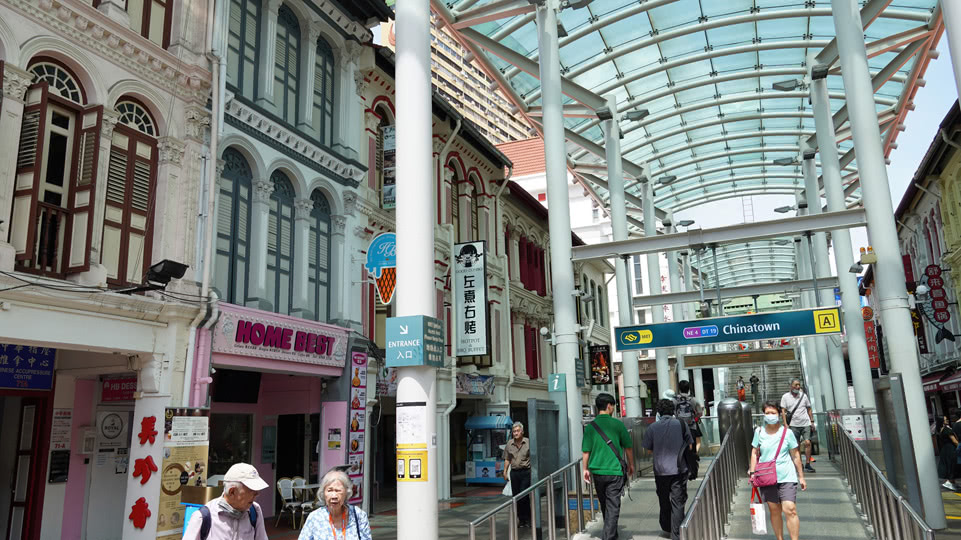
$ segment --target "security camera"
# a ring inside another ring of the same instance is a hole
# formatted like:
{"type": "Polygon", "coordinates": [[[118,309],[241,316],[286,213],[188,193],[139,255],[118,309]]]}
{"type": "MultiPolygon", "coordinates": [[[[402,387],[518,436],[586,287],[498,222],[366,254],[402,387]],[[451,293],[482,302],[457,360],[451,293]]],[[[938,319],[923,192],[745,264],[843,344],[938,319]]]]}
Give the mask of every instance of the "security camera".
{"type": "Polygon", "coordinates": [[[543,336],[547,336],[549,333],[549,329],[546,327],[541,327],[539,330],[540,335],[543,336]]]}
{"type": "Polygon", "coordinates": [[[864,269],[863,265],[859,262],[856,262],[849,268],[849,272],[855,274],[860,274],[864,269]]]}
{"type": "Polygon", "coordinates": [[[928,287],[925,285],[918,285],[915,291],[917,295],[924,295],[928,293],[929,291],[928,287]]]}

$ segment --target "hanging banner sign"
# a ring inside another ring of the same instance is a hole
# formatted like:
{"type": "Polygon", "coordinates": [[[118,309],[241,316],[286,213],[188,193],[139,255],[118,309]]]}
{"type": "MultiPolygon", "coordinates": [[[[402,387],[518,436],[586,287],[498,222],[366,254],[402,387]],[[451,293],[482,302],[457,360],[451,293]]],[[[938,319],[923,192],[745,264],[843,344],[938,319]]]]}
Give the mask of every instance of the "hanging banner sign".
{"type": "Polygon", "coordinates": [[[395,126],[384,126],[380,128],[383,145],[383,154],[382,173],[383,177],[382,188],[382,209],[392,209],[396,207],[396,135],[395,126]]]}
{"type": "Polygon", "coordinates": [[[396,234],[392,232],[380,234],[373,239],[367,249],[365,267],[370,276],[374,278],[381,303],[386,305],[391,303],[396,284],[396,234]]]}
{"type": "Polygon", "coordinates": [[[458,373],[456,380],[457,394],[478,395],[493,395],[495,383],[494,376],[462,373],[458,373]]]}
{"type": "Polygon", "coordinates": [[[880,368],[880,351],[875,324],[873,320],[866,320],[864,323],[866,342],[869,355],[869,364],[871,368],[878,369],[880,368]]]}
{"type": "Polygon", "coordinates": [[[929,352],[927,345],[926,334],[922,322],[921,316],[917,308],[910,310],[913,327],[919,349],[920,354],[928,354],[929,352]]]}
{"type": "Polygon", "coordinates": [[[363,490],[364,452],[364,437],[366,426],[366,394],[368,386],[367,377],[368,355],[360,351],[353,351],[351,357],[350,378],[352,399],[348,413],[349,436],[350,442],[348,448],[348,469],[347,473],[356,488],[348,502],[352,504],[360,504],[364,496],[363,490]],[[365,399],[360,399],[361,395],[365,399]]]}
{"type": "Polygon", "coordinates": [[[816,335],[836,334],[842,331],[840,311],[838,307],[824,308],[711,318],[692,321],[664,323],[615,328],[615,347],[618,352],[637,350],[718,343],[741,342],[816,335]]]}
{"type": "Polygon", "coordinates": [[[455,356],[482,356],[490,354],[486,270],[487,262],[485,241],[454,244],[455,261],[453,271],[453,286],[455,318],[458,322],[454,332],[455,356]]]}
{"type": "Polygon", "coordinates": [[[593,385],[599,385],[610,384],[611,380],[611,358],[609,345],[597,345],[589,347],[589,351],[591,360],[591,380],[593,385]]]}

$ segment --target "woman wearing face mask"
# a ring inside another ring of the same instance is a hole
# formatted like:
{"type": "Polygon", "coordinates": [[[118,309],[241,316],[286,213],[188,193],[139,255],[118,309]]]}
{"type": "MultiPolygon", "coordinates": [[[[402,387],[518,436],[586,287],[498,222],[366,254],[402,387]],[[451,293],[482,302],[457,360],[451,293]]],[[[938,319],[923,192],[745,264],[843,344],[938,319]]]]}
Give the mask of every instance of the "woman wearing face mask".
{"type": "Polygon", "coordinates": [[[753,476],[759,462],[776,461],[777,483],[758,488],[762,501],[768,505],[771,524],[777,540],[783,540],[783,525],[785,520],[791,540],[798,540],[799,534],[800,522],[796,507],[797,488],[799,484],[802,491],[807,489],[797,441],[792,431],[781,425],[780,408],[776,402],[768,401],[761,407],[764,414],[764,427],[756,430],[752,444],[753,450],[751,454],[749,473],[753,476]]]}
{"type": "Polygon", "coordinates": [[[327,473],[321,481],[321,492],[326,505],[310,513],[298,538],[300,540],[371,540],[371,531],[367,515],[363,510],[346,504],[352,493],[352,483],[349,477],[342,471],[335,469],[327,473]]]}

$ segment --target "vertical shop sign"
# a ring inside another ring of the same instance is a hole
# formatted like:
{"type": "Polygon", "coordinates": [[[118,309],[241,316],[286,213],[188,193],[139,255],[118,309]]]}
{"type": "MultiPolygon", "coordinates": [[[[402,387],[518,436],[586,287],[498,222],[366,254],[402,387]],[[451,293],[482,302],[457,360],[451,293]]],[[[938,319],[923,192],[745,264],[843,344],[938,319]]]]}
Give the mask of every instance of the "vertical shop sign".
{"type": "Polygon", "coordinates": [[[866,342],[869,355],[869,364],[871,368],[876,369],[880,368],[880,353],[875,324],[873,320],[869,320],[864,322],[866,342]]]}
{"type": "Polygon", "coordinates": [[[454,307],[458,323],[454,333],[456,356],[484,356],[490,353],[489,340],[486,268],[486,241],[457,244],[454,247],[455,258],[454,271],[454,307]]]}
{"type": "Polygon", "coordinates": [[[67,481],[69,469],[71,432],[72,426],[72,409],[54,409],[52,417],[50,451],[48,483],[62,483],[67,481]]]}
{"type": "Polygon", "coordinates": [[[364,456],[365,446],[366,409],[367,369],[368,357],[366,353],[354,351],[351,355],[350,373],[351,399],[348,415],[349,438],[348,445],[348,474],[355,488],[353,495],[348,501],[352,504],[361,504],[363,497],[364,456]]]}
{"type": "Polygon", "coordinates": [[[912,323],[920,354],[928,354],[929,352],[927,344],[926,334],[918,308],[910,310],[912,323]]]}
{"type": "Polygon", "coordinates": [[[591,360],[591,376],[592,384],[597,385],[611,384],[611,366],[610,345],[593,345],[589,349],[591,360]]]}
{"type": "Polygon", "coordinates": [[[906,287],[909,292],[913,292],[916,288],[916,282],[913,270],[913,266],[910,254],[906,254],[902,256],[903,269],[905,273],[906,283],[906,287]]]}
{"type": "Polygon", "coordinates": [[[163,443],[163,452],[164,458],[160,468],[161,480],[161,490],[158,507],[157,538],[181,538],[183,534],[184,518],[184,508],[181,504],[181,492],[184,486],[206,486],[209,439],[209,411],[198,409],[178,409],[168,408],[165,412],[163,443]]]}
{"type": "Polygon", "coordinates": [[[383,155],[382,172],[383,176],[382,189],[382,208],[387,209],[394,209],[396,205],[396,135],[395,126],[384,126],[380,128],[383,142],[383,155]]]}

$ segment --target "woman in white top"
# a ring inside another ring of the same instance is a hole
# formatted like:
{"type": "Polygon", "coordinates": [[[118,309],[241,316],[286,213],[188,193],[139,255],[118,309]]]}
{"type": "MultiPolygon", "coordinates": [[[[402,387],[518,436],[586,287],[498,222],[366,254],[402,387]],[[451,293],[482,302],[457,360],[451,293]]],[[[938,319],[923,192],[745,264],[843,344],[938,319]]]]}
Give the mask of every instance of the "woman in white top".
{"type": "Polygon", "coordinates": [[[764,414],[764,427],[756,429],[753,441],[749,472],[752,478],[759,462],[776,461],[777,483],[758,488],[762,501],[767,503],[772,527],[777,540],[783,540],[783,525],[786,520],[791,540],[798,540],[800,524],[796,506],[797,487],[800,483],[802,491],[807,489],[797,441],[792,431],[781,424],[780,407],[776,402],[768,401],[761,407],[764,414]]]}

